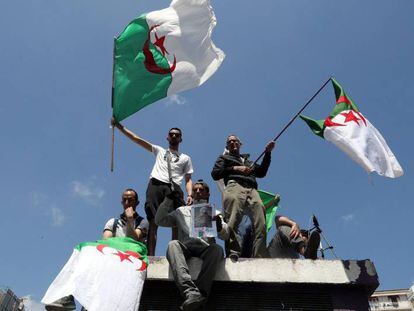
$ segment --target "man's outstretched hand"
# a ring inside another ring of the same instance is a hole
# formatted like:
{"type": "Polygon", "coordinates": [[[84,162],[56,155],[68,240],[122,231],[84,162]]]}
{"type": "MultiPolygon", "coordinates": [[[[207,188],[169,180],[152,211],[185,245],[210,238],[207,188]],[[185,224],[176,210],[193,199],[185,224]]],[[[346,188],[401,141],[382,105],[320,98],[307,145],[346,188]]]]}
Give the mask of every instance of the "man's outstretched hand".
{"type": "Polygon", "coordinates": [[[271,141],[267,143],[265,149],[266,152],[272,152],[272,151],[274,148],[276,144],[275,145],[275,141],[271,141]]]}

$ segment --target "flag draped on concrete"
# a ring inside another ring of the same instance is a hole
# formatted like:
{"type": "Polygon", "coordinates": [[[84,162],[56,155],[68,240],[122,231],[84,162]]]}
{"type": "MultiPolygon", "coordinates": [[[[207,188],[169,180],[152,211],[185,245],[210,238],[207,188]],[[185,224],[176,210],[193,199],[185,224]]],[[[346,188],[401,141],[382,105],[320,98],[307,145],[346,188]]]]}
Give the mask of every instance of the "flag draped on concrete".
{"type": "Polygon", "coordinates": [[[399,177],[403,175],[403,171],[395,156],[380,133],[359,110],[350,97],[346,95],[343,89],[336,80],[332,78],[332,83],[335,91],[336,99],[336,104],[330,115],[324,120],[315,120],[301,115],[300,117],[304,120],[315,134],[331,142],[344,152],[356,162],[364,168],[368,173],[375,172],[382,176],[393,178],[399,177]]]}
{"type": "Polygon", "coordinates": [[[168,8],[142,15],[130,22],[123,32],[115,39],[114,56],[114,70],[113,115],[117,121],[121,121],[144,107],[158,100],[173,94],[199,86],[205,82],[218,68],[224,59],[225,54],[215,46],[211,39],[212,31],[216,24],[216,18],[208,0],[173,0],[168,8]]]}
{"type": "Polygon", "coordinates": [[[147,250],[145,245],[127,237],[116,237],[108,239],[82,243],[76,246],[70,258],[48,289],[42,300],[43,304],[49,304],[65,296],[72,295],[78,300],[81,305],[89,311],[111,311],[115,310],[132,311],[138,310],[141,295],[146,274],[147,260],[147,250]]]}

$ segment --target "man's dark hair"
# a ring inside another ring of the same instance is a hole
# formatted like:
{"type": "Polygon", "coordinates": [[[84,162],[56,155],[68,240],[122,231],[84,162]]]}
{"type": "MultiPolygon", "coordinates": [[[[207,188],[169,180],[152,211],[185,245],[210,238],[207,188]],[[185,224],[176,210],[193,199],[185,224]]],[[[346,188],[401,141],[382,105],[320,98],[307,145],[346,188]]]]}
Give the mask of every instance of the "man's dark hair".
{"type": "Polygon", "coordinates": [[[301,229],[300,231],[303,236],[308,238],[309,236],[309,231],[304,229],[301,229]]]}
{"type": "Polygon", "coordinates": [[[229,138],[231,137],[235,137],[239,142],[241,146],[242,144],[242,143],[240,139],[237,135],[233,134],[231,134],[227,136],[226,141],[226,146],[227,146],[229,142],[229,138]]]}
{"type": "Polygon", "coordinates": [[[131,188],[127,188],[129,189],[124,190],[124,192],[128,192],[126,191],[130,192],[134,192],[134,196],[137,203],[139,201],[137,192],[133,189],[131,188]]]}
{"type": "Polygon", "coordinates": [[[169,134],[172,130],[176,130],[179,131],[181,136],[182,136],[182,132],[180,128],[176,127],[174,127],[170,129],[169,132],[169,134]]]}
{"type": "Polygon", "coordinates": [[[207,190],[208,193],[210,193],[210,189],[206,182],[205,182],[201,179],[197,180],[194,184],[195,185],[199,184],[203,186],[203,188],[207,190]]]}

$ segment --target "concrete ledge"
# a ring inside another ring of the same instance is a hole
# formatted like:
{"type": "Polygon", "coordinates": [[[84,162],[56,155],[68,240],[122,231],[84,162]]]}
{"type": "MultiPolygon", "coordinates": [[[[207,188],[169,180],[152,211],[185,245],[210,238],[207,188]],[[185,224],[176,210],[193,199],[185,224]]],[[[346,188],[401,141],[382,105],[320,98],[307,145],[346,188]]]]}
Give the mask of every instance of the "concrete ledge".
{"type": "MultiPolygon", "coordinates": [[[[288,310],[315,311],[364,311],[369,310],[368,298],[379,285],[378,278],[374,265],[370,260],[302,260],[280,259],[240,259],[236,264],[224,258],[216,274],[209,299],[203,311],[213,310],[217,311],[288,310]]],[[[161,311],[178,310],[183,301],[173,281],[168,262],[164,257],[150,257],[150,261],[139,310],[146,311],[154,310],[161,311]]],[[[196,257],[188,261],[191,275],[195,279],[199,273],[202,261],[196,257]]]]}
{"type": "MultiPolygon", "coordinates": [[[[330,285],[350,285],[363,287],[368,295],[375,291],[379,284],[377,273],[373,263],[369,260],[314,260],[292,259],[241,259],[235,263],[227,259],[223,260],[215,276],[215,281],[238,282],[249,282],[281,284],[292,283],[330,285]]],[[[149,257],[150,262],[147,273],[147,280],[172,281],[172,277],[168,262],[165,257],[149,257]]],[[[190,273],[193,279],[196,279],[201,267],[202,261],[196,257],[189,260],[190,273]]]]}

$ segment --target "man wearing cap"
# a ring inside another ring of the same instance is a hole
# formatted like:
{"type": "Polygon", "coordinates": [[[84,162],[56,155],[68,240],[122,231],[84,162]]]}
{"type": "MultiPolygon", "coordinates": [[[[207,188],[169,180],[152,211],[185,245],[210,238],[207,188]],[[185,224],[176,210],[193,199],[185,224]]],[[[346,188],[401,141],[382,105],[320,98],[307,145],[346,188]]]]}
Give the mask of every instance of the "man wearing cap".
{"type": "MultiPolygon", "coordinates": [[[[155,213],[168,194],[174,193],[173,200],[175,209],[183,205],[192,203],[192,186],[191,175],[193,172],[191,158],[186,154],[179,152],[179,146],[182,141],[182,131],[178,128],[171,128],[168,133],[167,138],[169,145],[167,149],[151,143],[145,140],[126,128],[121,124],[112,119],[112,125],[116,127],[127,137],[148,151],[153,153],[156,158],[150,177],[146,193],[145,211],[150,225],[148,240],[148,256],[154,256],[155,252],[158,228],[154,221],[155,213]],[[184,178],[187,195],[187,199],[184,201],[184,195],[180,186],[184,178]]],[[[174,229],[173,231],[173,239],[175,238],[174,229]]]]}
{"type": "Polygon", "coordinates": [[[233,261],[237,261],[241,253],[241,247],[237,237],[238,228],[243,216],[248,213],[251,217],[254,235],[253,244],[253,257],[267,257],[265,220],[264,207],[257,190],[257,183],[256,178],[261,178],[265,177],[271,162],[271,152],[275,145],[274,141],[267,143],[263,160],[260,165],[256,164],[249,160],[249,154],[240,154],[241,140],[235,135],[228,135],[226,142],[226,148],[229,152],[228,154],[220,155],[217,159],[211,173],[213,179],[218,180],[223,179],[226,187],[224,191],[223,202],[224,217],[229,227],[230,234],[229,239],[226,243],[226,256],[230,257],[233,261]]]}
{"type": "Polygon", "coordinates": [[[277,230],[273,238],[268,247],[269,254],[271,258],[287,258],[296,259],[300,258],[300,255],[307,259],[317,259],[317,252],[320,241],[320,234],[315,230],[310,232],[307,230],[301,230],[297,223],[285,216],[276,216],[275,222],[277,230]]]}
{"type": "MultiPolygon", "coordinates": [[[[175,282],[181,294],[185,298],[182,308],[184,311],[191,310],[195,310],[206,303],[219,262],[223,259],[223,251],[221,247],[215,243],[215,238],[196,238],[190,237],[191,215],[191,210],[192,206],[182,206],[174,211],[172,200],[166,199],[160,206],[156,214],[155,219],[156,224],[161,226],[178,228],[178,240],[173,240],[169,242],[166,256],[171,268],[175,282]],[[192,257],[198,257],[203,260],[201,270],[195,283],[191,278],[186,260],[192,257]]],[[[194,183],[193,188],[194,204],[208,203],[210,194],[208,185],[204,181],[200,180],[194,183]]],[[[228,230],[227,226],[221,218],[221,214],[213,218],[216,222],[217,230],[219,238],[226,240],[228,237],[228,230]]]]}

